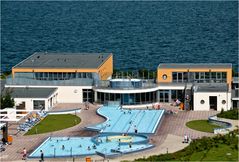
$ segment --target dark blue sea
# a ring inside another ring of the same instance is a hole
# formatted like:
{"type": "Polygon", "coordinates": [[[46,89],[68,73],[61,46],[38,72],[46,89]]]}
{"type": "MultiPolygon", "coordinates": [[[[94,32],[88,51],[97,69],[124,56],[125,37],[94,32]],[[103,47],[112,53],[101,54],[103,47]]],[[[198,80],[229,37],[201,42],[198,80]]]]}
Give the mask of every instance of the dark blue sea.
{"type": "Polygon", "coordinates": [[[234,67],[238,66],[238,1],[207,1],[201,2],[197,1],[173,2],[168,1],[148,2],[93,2],[87,1],[81,2],[77,1],[39,2],[34,1],[20,2],[11,2],[3,1],[1,4],[1,63],[2,71],[9,69],[20,61],[37,51],[60,52],[112,52],[114,55],[114,65],[116,69],[136,69],[141,68],[156,69],[159,63],[232,63],[234,67]]]}

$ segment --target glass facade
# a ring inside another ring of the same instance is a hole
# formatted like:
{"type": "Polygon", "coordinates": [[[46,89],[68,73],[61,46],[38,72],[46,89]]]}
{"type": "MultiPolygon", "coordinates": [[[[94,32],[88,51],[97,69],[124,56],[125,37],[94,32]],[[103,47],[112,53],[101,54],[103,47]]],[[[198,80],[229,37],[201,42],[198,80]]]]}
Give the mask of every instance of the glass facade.
{"type": "Polygon", "coordinates": [[[172,74],[173,78],[173,82],[180,83],[184,83],[188,82],[193,83],[226,83],[227,79],[227,73],[225,72],[173,72],[172,74]]]}
{"type": "Polygon", "coordinates": [[[68,80],[76,78],[92,78],[92,73],[80,73],[76,72],[78,73],[68,72],[38,72],[34,73],[34,75],[35,79],[40,80],[68,80]]]}
{"type": "Polygon", "coordinates": [[[109,101],[121,101],[119,102],[123,105],[133,105],[148,104],[152,103],[157,102],[157,93],[155,90],[155,92],[137,93],[126,93],[122,94],[114,93],[109,93],[97,92],[97,102],[101,104],[105,104],[109,101]]]}
{"type": "Polygon", "coordinates": [[[184,99],[184,90],[171,90],[171,101],[176,101],[178,99],[181,101],[185,100],[184,99]]]}
{"type": "Polygon", "coordinates": [[[160,90],[158,91],[159,95],[159,102],[169,102],[170,98],[169,100],[170,91],[168,90],[160,90]]]}

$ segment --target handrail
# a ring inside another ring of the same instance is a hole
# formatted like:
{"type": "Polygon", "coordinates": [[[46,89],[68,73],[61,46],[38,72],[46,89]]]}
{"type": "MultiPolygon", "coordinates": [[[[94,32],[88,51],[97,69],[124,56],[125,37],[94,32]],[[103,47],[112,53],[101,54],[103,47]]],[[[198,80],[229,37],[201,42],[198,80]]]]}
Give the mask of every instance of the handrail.
{"type": "Polygon", "coordinates": [[[229,133],[229,130],[228,129],[232,127],[232,124],[228,122],[222,121],[216,117],[218,116],[216,115],[212,115],[214,116],[209,116],[208,119],[209,122],[212,122],[223,127],[224,128],[214,128],[214,134],[219,134],[223,132],[225,133],[229,133]]]}

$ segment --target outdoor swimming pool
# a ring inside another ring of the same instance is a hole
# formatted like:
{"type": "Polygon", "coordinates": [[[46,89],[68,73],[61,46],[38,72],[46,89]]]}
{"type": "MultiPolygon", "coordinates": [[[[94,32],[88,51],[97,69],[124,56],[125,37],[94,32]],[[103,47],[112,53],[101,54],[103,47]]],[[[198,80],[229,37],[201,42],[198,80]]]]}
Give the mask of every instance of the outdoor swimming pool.
{"type": "Polygon", "coordinates": [[[97,154],[106,157],[111,157],[129,153],[143,150],[148,149],[154,146],[148,143],[148,137],[143,135],[132,135],[124,136],[117,134],[113,135],[103,134],[98,135],[100,136],[90,137],[50,137],[43,142],[36,150],[29,155],[29,158],[40,158],[40,150],[44,151],[44,156],[49,158],[60,157],[86,156],[91,155],[97,154]]]}
{"type": "Polygon", "coordinates": [[[87,127],[86,129],[100,131],[99,135],[92,137],[50,137],[47,139],[37,148],[29,155],[29,158],[39,158],[41,149],[44,153],[44,157],[48,158],[63,157],[83,156],[94,155],[96,154],[105,157],[113,157],[118,156],[129,153],[140,151],[154,147],[155,145],[149,144],[149,140],[147,134],[151,134],[155,132],[159,124],[162,119],[164,114],[164,110],[133,110],[123,109],[118,106],[103,106],[97,110],[97,113],[107,119],[104,123],[99,124],[87,127]],[[139,130],[135,133],[135,129],[139,130]]]}
{"type": "Polygon", "coordinates": [[[134,110],[122,109],[118,106],[103,106],[97,110],[97,113],[106,118],[107,120],[103,123],[91,126],[88,126],[87,129],[96,130],[106,133],[135,133],[135,129],[137,129],[138,133],[149,134],[155,133],[156,130],[158,125],[162,119],[163,115],[165,111],[163,110],[134,110]]]}

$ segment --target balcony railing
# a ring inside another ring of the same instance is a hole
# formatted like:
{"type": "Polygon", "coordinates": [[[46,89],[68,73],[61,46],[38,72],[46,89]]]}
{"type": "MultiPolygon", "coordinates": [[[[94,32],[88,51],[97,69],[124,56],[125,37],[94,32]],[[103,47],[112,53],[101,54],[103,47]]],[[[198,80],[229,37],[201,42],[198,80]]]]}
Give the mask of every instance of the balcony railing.
{"type": "Polygon", "coordinates": [[[81,78],[66,80],[38,80],[34,79],[20,78],[12,78],[10,77],[6,79],[6,85],[24,85],[31,86],[29,85],[40,86],[92,86],[93,84],[93,79],[87,78],[81,78]]]}
{"type": "Polygon", "coordinates": [[[108,80],[104,81],[97,81],[99,82],[95,83],[94,88],[97,89],[110,89],[115,90],[113,89],[122,90],[143,89],[154,88],[158,86],[159,85],[155,83],[154,80],[142,80],[142,86],[135,87],[132,83],[132,85],[130,85],[123,87],[113,87],[110,85],[110,81],[108,80]]]}

